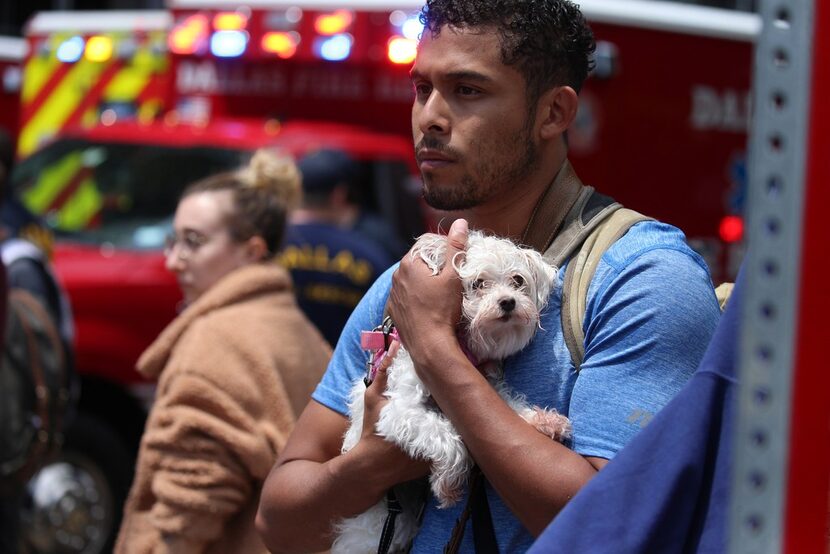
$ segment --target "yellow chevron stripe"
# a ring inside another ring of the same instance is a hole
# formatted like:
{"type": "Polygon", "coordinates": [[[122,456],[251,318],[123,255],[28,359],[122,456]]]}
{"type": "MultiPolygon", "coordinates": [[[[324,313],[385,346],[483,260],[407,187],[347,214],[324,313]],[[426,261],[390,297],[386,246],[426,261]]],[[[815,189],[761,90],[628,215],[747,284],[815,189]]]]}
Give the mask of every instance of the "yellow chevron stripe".
{"type": "Polygon", "coordinates": [[[110,101],[119,102],[125,102],[135,100],[135,99],[150,79],[150,74],[141,68],[131,67],[126,67],[119,71],[104,91],[104,98],[110,101]]]}
{"type": "Polygon", "coordinates": [[[49,166],[40,173],[37,183],[23,193],[23,203],[36,214],[43,214],[60,192],[80,169],[82,165],[82,152],[72,152],[49,166]]]}
{"type": "Polygon", "coordinates": [[[58,213],[57,223],[58,229],[69,231],[74,231],[84,228],[99,211],[102,205],[102,197],[97,188],[94,180],[90,177],[81,184],[78,190],[65,204],[58,213]]]}
{"type": "Polygon", "coordinates": [[[25,155],[35,150],[39,145],[42,138],[51,136],[59,130],[73,112],[108,64],[102,63],[89,62],[82,59],[74,65],[37,113],[33,116],[25,127],[21,130],[18,149],[21,155],[25,155]]]}
{"type": "Polygon", "coordinates": [[[152,98],[142,103],[139,107],[137,113],[137,118],[140,123],[150,123],[162,110],[163,104],[161,100],[156,98],[152,98]]]}
{"type": "Polygon", "coordinates": [[[61,34],[50,37],[49,42],[50,55],[41,55],[35,51],[28,59],[24,67],[23,84],[21,92],[21,100],[24,106],[32,101],[48,80],[53,73],[61,63],[56,57],[54,53],[58,45],[70,35],[61,34]]]}
{"type": "Polygon", "coordinates": [[[108,101],[123,102],[134,100],[141,92],[152,78],[153,74],[165,71],[168,65],[167,56],[154,54],[151,49],[149,44],[144,44],[136,53],[130,61],[114,78],[104,93],[108,101]]]}

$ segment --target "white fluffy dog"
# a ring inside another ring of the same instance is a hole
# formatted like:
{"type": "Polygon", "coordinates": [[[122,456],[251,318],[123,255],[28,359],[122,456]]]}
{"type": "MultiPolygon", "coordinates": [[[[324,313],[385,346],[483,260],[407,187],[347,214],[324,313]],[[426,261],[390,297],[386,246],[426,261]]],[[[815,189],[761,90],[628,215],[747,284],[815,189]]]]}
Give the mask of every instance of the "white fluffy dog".
{"type": "MultiPolygon", "coordinates": [[[[502,360],[524,348],[531,340],[539,324],[539,313],[546,303],[556,275],[556,269],[546,263],[541,255],[534,250],[518,247],[509,240],[487,236],[477,231],[470,231],[466,253],[452,262],[463,283],[462,323],[458,334],[474,360],[479,361],[478,367],[512,409],[541,432],[558,441],[570,435],[570,421],[555,411],[529,405],[524,397],[509,390],[502,378],[502,360]]],[[[409,354],[401,347],[388,369],[387,396],[389,401],[382,409],[376,427],[377,434],[396,444],[411,457],[431,461],[430,488],[442,507],[452,506],[460,499],[473,461],[458,432],[431,399],[429,392],[417,376],[409,354]]],[[[376,553],[387,512],[386,502],[382,501],[364,513],[339,523],[332,553],[376,553]]],[[[350,426],[345,435],[341,451],[346,452],[356,445],[362,433],[365,385],[357,380],[350,395],[350,426]]],[[[423,259],[436,274],[445,261],[446,237],[435,234],[425,234],[418,239],[411,253],[423,259]]],[[[419,529],[414,516],[405,511],[398,517],[390,552],[404,551],[419,529]]]]}

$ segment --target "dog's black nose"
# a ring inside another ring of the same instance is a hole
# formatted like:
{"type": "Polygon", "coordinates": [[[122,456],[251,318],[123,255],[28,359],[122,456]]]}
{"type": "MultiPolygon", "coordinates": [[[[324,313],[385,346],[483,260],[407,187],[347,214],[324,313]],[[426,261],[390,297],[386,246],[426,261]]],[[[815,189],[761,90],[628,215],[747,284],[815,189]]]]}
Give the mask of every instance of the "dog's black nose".
{"type": "Polygon", "coordinates": [[[514,298],[504,298],[499,301],[499,305],[502,310],[507,313],[511,312],[516,306],[516,302],[514,298]]]}

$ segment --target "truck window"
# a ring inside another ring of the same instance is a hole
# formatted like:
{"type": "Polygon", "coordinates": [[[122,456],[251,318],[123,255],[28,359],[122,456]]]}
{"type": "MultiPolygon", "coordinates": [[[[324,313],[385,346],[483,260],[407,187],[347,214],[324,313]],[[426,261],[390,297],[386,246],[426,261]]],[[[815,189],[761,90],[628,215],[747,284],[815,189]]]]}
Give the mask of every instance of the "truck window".
{"type": "Polygon", "coordinates": [[[117,248],[140,249],[159,249],[162,245],[164,236],[169,228],[180,193],[187,184],[211,174],[238,167],[249,153],[239,150],[200,147],[178,148],[161,146],[94,142],[78,139],[66,139],[55,142],[20,164],[12,176],[13,190],[32,212],[41,216],[58,237],[85,243],[100,244],[108,243],[117,248]]]}
{"type": "MultiPolygon", "coordinates": [[[[156,250],[161,248],[182,190],[187,185],[206,176],[240,167],[251,154],[251,150],[193,146],[179,147],[134,143],[100,142],[79,138],[66,138],[54,142],[18,164],[12,177],[12,189],[30,211],[42,217],[58,239],[135,250],[156,250]]],[[[352,198],[372,229],[377,229],[393,258],[402,257],[417,235],[425,231],[428,225],[420,209],[412,209],[420,203],[420,184],[414,182],[406,164],[399,159],[363,160],[352,188],[352,198]]]]}

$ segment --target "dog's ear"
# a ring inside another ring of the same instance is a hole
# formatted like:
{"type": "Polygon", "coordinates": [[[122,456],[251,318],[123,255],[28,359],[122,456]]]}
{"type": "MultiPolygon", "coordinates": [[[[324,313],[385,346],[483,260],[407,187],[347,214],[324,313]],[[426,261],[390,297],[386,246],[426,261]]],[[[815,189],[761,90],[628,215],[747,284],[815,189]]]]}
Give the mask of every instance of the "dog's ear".
{"type": "Polygon", "coordinates": [[[558,273],[557,268],[547,262],[541,254],[534,250],[530,249],[522,249],[527,260],[528,266],[531,270],[533,279],[536,284],[535,289],[536,296],[535,301],[540,310],[546,305],[552,288],[558,273]]]}
{"type": "Polygon", "coordinates": [[[413,257],[420,257],[430,268],[434,275],[439,273],[445,263],[446,247],[446,237],[435,233],[425,233],[418,238],[411,250],[410,255],[413,257]]]}

